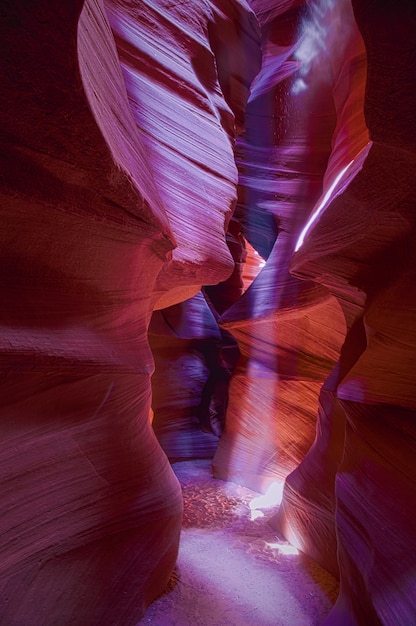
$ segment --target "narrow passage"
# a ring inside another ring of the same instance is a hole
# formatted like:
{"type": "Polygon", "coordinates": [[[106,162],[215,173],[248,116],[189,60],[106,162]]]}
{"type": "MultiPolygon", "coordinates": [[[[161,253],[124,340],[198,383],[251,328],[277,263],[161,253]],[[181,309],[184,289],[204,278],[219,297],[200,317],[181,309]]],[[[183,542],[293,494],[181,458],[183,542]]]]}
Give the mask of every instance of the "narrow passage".
{"type": "Polygon", "coordinates": [[[335,601],[338,591],[338,582],[309,558],[301,554],[268,525],[267,520],[276,510],[276,505],[267,509],[258,498],[259,494],[237,485],[214,479],[211,474],[210,461],[199,461],[173,463],[173,468],[182,486],[184,499],[184,517],[178,561],[167,591],[151,605],[139,624],[158,626],[317,626],[323,622],[335,601]]]}

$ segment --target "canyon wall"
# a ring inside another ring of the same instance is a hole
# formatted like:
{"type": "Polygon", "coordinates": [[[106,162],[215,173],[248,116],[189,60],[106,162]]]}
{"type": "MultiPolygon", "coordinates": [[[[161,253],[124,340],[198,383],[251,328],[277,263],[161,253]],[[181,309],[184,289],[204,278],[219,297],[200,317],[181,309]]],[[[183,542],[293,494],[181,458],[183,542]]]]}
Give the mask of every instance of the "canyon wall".
{"type": "Polygon", "coordinates": [[[230,2],[226,14],[215,3],[193,2],[192,11],[168,2],[141,3],[139,16],[129,3],[20,1],[1,5],[2,88],[1,95],[1,247],[2,253],[1,318],[0,471],[1,475],[0,570],[0,623],[6,625],[135,624],[147,606],[164,588],[176,561],[182,512],[181,489],[153,432],[149,418],[154,362],[146,334],[154,308],[176,304],[199,290],[202,284],[222,281],[233,271],[233,261],[224,237],[235,199],[237,174],[233,156],[234,120],[242,116],[251,78],[256,74],[260,60],[257,22],[245,3],[230,2]]]}
{"type": "Polygon", "coordinates": [[[168,0],[78,0],[72,3],[16,0],[0,6],[2,60],[1,123],[1,291],[0,466],[2,514],[0,524],[0,625],[133,625],[166,585],[177,556],[182,510],[181,491],[167,459],[212,458],[214,475],[262,491],[274,481],[284,482],[283,504],[269,522],[341,580],[340,595],[325,624],[404,626],[414,622],[415,494],[414,266],[416,105],[414,88],[416,7],[411,0],[377,3],[366,0],[244,0],[173,3],[168,0]]]}
{"type": "Polygon", "coordinates": [[[337,298],[351,322],[338,366],[324,386],[321,394],[320,425],[314,446],[302,464],[287,480],[281,520],[289,537],[318,552],[322,562],[321,544],[328,533],[315,543],[316,531],[311,531],[318,507],[331,510],[335,521],[337,554],[341,586],[340,597],[325,624],[411,624],[416,614],[413,567],[416,543],[412,520],[415,512],[415,418],[413,361],[414,357],[414,298],[415,170],[415,95],[411,80],[416,66],[416,50],[410,34],[416,23],[416,8],[413,3],[384,3],[380,6],[358,0],[353,2],[354,14],[366,46],[367,72],[364,112],[371,142],[351,166],[340,194],[329,203],[292,260],[292,272],[326,285],[337,298]],[[334,506],[328,506],[328,495],[335,494],[334,506]]]}

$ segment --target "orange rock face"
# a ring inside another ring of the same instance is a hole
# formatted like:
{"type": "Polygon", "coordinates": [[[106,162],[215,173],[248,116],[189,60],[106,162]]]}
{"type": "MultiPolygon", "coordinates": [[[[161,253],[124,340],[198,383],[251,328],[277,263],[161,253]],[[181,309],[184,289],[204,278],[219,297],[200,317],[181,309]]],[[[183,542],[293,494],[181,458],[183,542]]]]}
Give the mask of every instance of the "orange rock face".
{"type": "Polygon", "coordinates": [[[368,132],[364,121],[363,106],[366,67],[364,46],[349,3],[313,3],[308,7],[300,3],[276,3],[271,11],[261,2],[253,4],[262,25],[263,66],[253,83],[247,110],[246,132],[237,142],[236,156],[240,171],[239,199],[235,214],[241,221],[243,234],[267,261],[252,285],[236,303],[221,315],[221,324],[237,337],[243,355],[231,384],[226,430],[214,460],[216,476],[242,480],[260,489],[273,480],[282,480],[304,457],[314,440],[319,393],[323,382],[336,365],[350,320],[343,312],[342,305],[326,286],[292,275],[290,263],[297,246],[306,235],[305,227],[323,203],[339,173],[368,143],[368,132]]]}
{"type": "Polygon", "coordinates": [[[367,63],[367,73],[364,110],[370,141],[360,152],[338,183],[339,187],[309,230],[291,262],[292,273],[327,286],[343,308],[349,328],[338,365],[321,390],[317,436],[313,447],[297,469],[287,480],[280,521],[288,535],[334,572],[339,567],[341,586],[340,598],[324,624],[392,624],[411,623],[416,613],[415,599],[410,582],[416,544],[413,526],[415,485],[414,476],[414,382],[409,360],[414,344],[411,319],[413,309],[413,242],[415,213],[414,124],[414,93],[409,91],[409,73],[415,68],[415,48],[408,38],[408,28],[416,23],[416,12],[413,3],[385,4],[381,10],[366,2],[353,2],[355,17],[365,43],[367,63]]]}

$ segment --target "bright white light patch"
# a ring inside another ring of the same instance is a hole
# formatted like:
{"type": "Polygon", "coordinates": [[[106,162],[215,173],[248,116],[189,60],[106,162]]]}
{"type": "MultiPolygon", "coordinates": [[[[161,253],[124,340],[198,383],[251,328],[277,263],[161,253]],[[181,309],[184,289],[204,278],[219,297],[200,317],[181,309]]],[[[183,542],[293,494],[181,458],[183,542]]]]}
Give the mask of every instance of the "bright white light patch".
{"type": "Polygon", "coordinates": [[[251,510],[250,513],[250,521],[253,521],[259,518],[265,517],[264,516],[263,512],[256,510],[251,510]]]}
{"type": "Polygon", "coordinates": [[[252,500],[249,505],[251,511],[270,508],[281,503],[283,494],[283,482],[279,481],[275,481],[271,483],[265,494],[257,497],[252,500]]]}
{"type": "Polygon", "coordinates": [[[279,543],[275,542],[277,543],[267,543],[267,546],[273,549],[275,549],[280,553],[286,555],[295,555],[299,554],[299,552],[297,548],[289,544],[283,544],[279,543]]]}
{"type": "Polygon", "coordinates": [[[308,221],[306,225],[302,231],[299,237],[295,248],[295,252],[299,250],[303,243],[304,239],[312,224],[316,221],[318,217],[325,207],[329,200],[336,187],[341,179],[353,163],[355,159],[353,159],[337,176],[328,190],[325,194],[322,200],[308,221]]]}
{"type": "Polygon", "coordinates": [[[297,78],[292,87],[292,94],[296,95],[306,90],[307,89],[307,85],[303,79],[301,78],[297,78]]]}

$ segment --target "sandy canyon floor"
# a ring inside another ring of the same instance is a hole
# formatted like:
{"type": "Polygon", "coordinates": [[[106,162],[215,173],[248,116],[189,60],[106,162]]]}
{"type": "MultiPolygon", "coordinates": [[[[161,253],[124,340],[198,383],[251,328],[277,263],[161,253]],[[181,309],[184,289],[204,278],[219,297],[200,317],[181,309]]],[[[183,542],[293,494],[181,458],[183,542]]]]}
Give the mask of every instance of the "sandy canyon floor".
{"type": "Polygon", "coordinates": [[[299,553],[271,528],[267,520],[276,510],[276,504],[272,508],[254,492],[238,485],[217,480],[212,477],[209,460],[174,463],[173,468],[182,486],[184,499],[184,517],[178,561],[166,592],[151,605],[139,624],[162,626],[317,626],[323,622],[335,601],[338,591],[338,582],[309,558],[299,553]]]}

